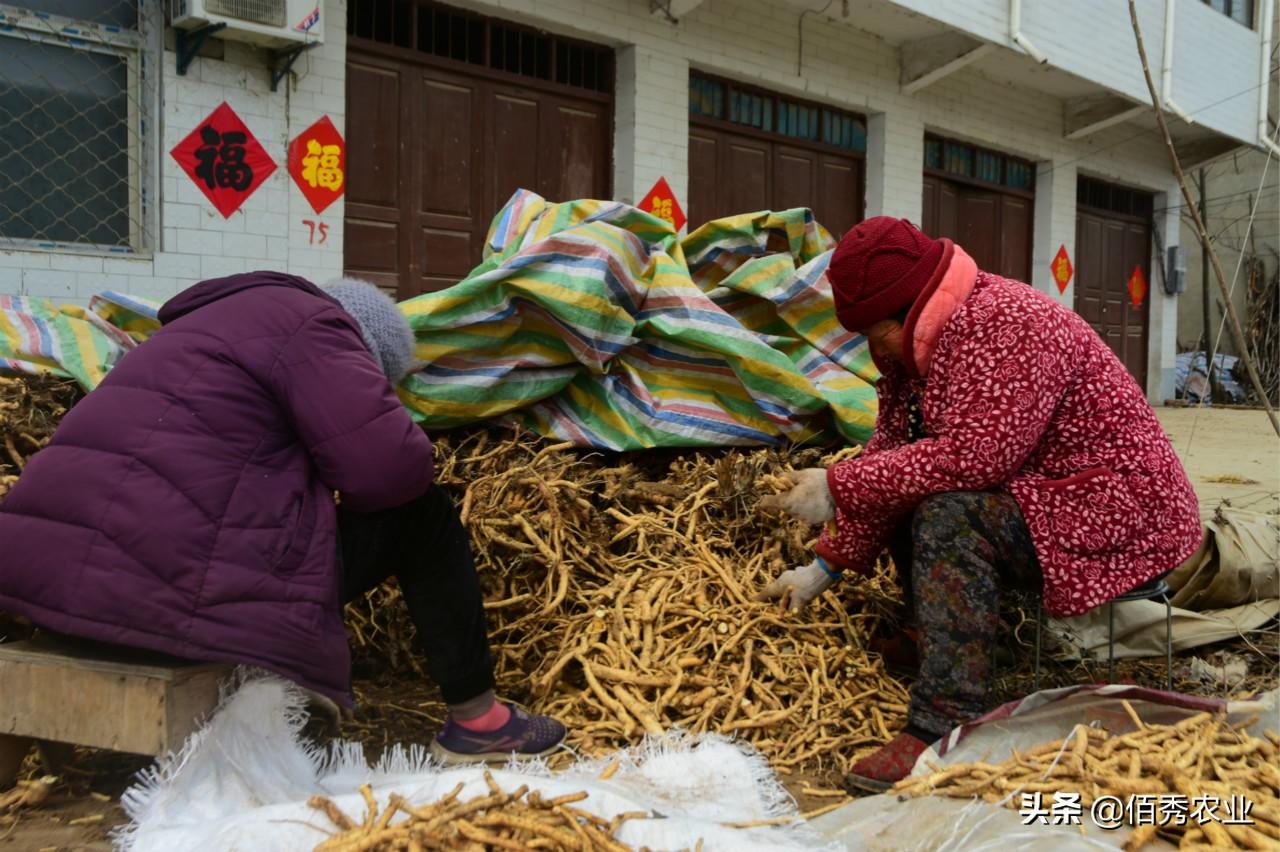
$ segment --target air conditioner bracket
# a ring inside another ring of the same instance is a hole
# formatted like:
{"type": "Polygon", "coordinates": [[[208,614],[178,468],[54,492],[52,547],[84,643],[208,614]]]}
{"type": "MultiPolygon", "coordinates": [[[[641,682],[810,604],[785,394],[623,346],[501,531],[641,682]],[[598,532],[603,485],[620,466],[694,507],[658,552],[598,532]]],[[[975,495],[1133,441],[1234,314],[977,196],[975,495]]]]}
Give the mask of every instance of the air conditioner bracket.
{"type": "Polygon", "coordinates": [[[271,91],[275,92],[281,79],[288,74],[297,58],[306,51],[318,46],[318,42],[309,42],[284,50],[277,51],[272,54],[272,72],[271,91]]]}
{"type": "Polygon", "coordinates": [[[181,28],[175,28],[176,42],[176,71],[179,76],[185,75],[189,66],[209,37],[227,26],[225,22],[208,25],[189,32],[181,28]]]}

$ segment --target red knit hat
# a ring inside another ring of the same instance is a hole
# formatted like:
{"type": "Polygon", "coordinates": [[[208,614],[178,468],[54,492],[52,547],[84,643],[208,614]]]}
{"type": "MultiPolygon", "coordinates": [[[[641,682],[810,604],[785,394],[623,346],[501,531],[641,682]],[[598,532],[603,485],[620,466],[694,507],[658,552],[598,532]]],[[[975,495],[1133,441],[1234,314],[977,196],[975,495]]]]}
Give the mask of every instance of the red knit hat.
{"type": "Polygon", "coordinates": [[[881,320],[892,317],[911,305],[933,278],[950,246],[950,240],[929,238],[907,220],[880,215],[861,222],[844,236],[832,255],[827,272],[832,287],[838,321],[848,330],[861,331],[881,320]]]}

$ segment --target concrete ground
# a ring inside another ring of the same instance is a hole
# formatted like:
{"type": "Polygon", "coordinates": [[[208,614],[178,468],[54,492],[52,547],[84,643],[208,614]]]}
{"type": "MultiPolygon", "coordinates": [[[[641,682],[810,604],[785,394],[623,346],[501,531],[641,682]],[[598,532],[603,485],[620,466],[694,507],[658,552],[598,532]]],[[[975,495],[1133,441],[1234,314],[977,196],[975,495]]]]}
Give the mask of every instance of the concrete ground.
{"type": "Polygon", "coordinates": [[[1235,508],[1267,513],[1280,513],[1280,436],[1276,435],[1264,410],[1158,407],[1156,413],[1185,468],[1199,498],[1202,517],[1207,519],[1225,499],[1235,508]]]}

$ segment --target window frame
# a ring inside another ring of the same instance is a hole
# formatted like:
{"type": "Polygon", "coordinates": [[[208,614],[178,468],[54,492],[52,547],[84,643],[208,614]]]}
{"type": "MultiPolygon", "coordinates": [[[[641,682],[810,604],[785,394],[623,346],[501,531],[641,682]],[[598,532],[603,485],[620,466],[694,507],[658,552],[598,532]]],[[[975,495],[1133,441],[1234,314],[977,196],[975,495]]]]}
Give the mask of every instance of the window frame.
{"type": "Polygon", "coordinates": [[[1258,6],[1256,0],[1221,0],[1224,8],[1220,10],[1213,5],[1213,0],[1200,0],[1213,11],[1218,13],[1237,24],[1244,26],[1252,31],[1256,29],[1258,6]],[[1248,22],[1239,20],[1233,15],[1237,8],[1242,6],[1247,9],[1248,22]]]}
{"type": "Polygon", "coordinates": [[[771,90],[692,67],[689,71],[690,84],[697,78],[724,86],[724,116],[728,115],[731,108],[732,94],[736,92],[772,101],[771,114],[774,129],[766,130],[725,117],[715,116],[689,109],[688,116],[690,122],[731,132],[740,133],[767,141],[867,160],[867,151],[824,142],[822,136],[825,125],[823,118],[825,113],[861,122],[865,141],[869,131],[867,115],[839,106],[792,96],[784,92],[771,90]],[[776,129],[783,103],[818,110],[819,129],[817,138],[791,136],[776,129]]]}
{"type": "Polygon", "coordinates": [[[923,173],[936,177],[1032,199],[1035,195],[1037,184],[1037,165],[1032,161],[1007,152],[926,130],[922,151],[923,173]],[[963,174],[946,169],[946,153],[948,145],[970,150],[971,166],[968,174],[963,174]],[[995,182],[977,176],[977,166],[979,153],[998,158],[1001,164],[1001,182],[995,182]],[[1030,187],[1014,186],[1004,182],[1012,163],[1029,170],[1030,187]],[[940,143],[942,152],[942,167],[929,166],[927,145],[931,142],[940,143]]]}
{"type": "Polygon", "coordinates": [[[123,211],[128,220],[127,246],[32,238],[9,237],[0,232],[0,250],[15,250],[149,258],[158,247],[159,151],[161,128],[159,105],[160,62],[163,50],[163,14],[159,4],[132,0],[137,8],[137,27],[130,29],[21,8],[0,1],[0,48],[10,38],[68,49],[76,49],[121,58],[125,63],[125,127],[128,141],[127,164],[128,203],[123,211]]]}

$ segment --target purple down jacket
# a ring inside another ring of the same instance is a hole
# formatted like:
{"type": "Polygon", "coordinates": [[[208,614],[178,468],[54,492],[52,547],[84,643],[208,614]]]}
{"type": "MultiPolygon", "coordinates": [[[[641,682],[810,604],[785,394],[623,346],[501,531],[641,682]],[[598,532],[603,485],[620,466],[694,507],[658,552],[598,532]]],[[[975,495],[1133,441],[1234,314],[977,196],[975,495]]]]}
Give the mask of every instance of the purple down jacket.
{"type": "Polygon", "coordinates": [[[350,706],[350,662],[339,599],[334,491],[341,491],[344,508],[370,512],[399,505],[425,493],[433,476],[432,445],[403,408],[361,337],[356,321],[321,290],[303,279],[270,271],[204,281],[166,303],[159,314],[164,327],[110,371],[104,382],[67,414],[48,447],[35,455],[0,508],[0,607],[60,633],[203,660],[245,663],[264,667],[350,706]]]}

